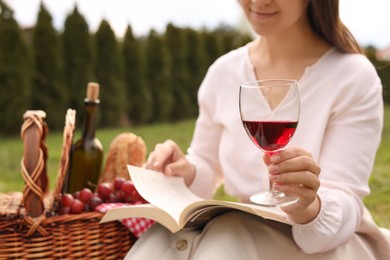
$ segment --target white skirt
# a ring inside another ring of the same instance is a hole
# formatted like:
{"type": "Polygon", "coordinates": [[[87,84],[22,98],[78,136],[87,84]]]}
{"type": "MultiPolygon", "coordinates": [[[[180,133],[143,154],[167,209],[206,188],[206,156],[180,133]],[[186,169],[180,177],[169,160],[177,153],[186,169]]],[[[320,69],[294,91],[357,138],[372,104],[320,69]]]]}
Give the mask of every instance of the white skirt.
{"type": "Polygon", "coordinates": [[[273,259],[295,259],[299,260],[312,259],[318,260],[341,259],[363,259],[367,260],[390,259],[390,242],[379,243],[365,234],[355,233],[348,243],[328,252],[313,254],[304,254],[292,239],[290,227],[284,224],[262,220],[249,214],[234,211],[218,216],[211,221],[201,230],[183,230],[173,234],[161,225],[156,224],[141,237],[132,247],[125,259],[139,260],[161,260],[214,259],[244,260],[273,259]]]}

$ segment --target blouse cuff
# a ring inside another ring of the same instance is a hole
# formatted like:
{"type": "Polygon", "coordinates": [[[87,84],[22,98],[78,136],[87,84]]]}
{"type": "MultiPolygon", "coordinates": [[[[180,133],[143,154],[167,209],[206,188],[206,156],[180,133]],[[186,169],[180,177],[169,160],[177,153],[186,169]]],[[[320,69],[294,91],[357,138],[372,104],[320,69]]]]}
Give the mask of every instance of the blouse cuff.
{"type": "Polygon", "coordinates": [[[320,211],[316,218],[312,221],[306,224],[300,224],[292,223],[292,232],[294,239],[297,244],[304,252],[308,254],[327,251],[330,250],[329,245],[334,243],[334,240],[341,227],[342,221],[342,211],[341,206],[338,201],[335,200],[326,194],[321,194],[320,201],[321,199],[321,206],[320,211]]]}

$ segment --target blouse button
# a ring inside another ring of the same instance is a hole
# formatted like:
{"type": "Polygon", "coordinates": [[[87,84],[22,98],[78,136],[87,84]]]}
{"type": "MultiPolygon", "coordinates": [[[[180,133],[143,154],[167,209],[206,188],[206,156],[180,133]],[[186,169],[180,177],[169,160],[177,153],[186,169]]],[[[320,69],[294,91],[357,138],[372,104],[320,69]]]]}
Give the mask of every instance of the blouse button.
{"type": "Polygon", "coordinates": [[[176,247],[179,251],[182,251],[186,249],[187,247],[187,240],[183,239],[178,241],[177,240],[176,247]]]}

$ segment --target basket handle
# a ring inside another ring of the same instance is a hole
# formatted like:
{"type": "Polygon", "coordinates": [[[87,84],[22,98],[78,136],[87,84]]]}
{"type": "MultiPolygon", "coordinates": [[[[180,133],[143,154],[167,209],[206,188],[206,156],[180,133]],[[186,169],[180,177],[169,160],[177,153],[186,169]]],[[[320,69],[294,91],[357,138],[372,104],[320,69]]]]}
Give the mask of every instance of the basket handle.
{"type": "Polygon", "coordinates": [[[67,172],[69,163],[69,158],[72,144],[73,140],[73,134],[75,129],[75,125],[76,111],[73,109],[68,109],[65,118],[65,125],[63,133],[63,141],[61,154],[61,158],[59,164],[57,175],[57,179],[55,183],[53,194],[51,198],[50,205],[51,209],[56,209],[57,205],[56,204],[62,191],[63,186],[67,172]]]}
{"type": "Polygon", "coordinates": [[[45,138],[48,132],[48,128],[44,119],[46,118],[46,112],[39,110],[28,110],[23,114],[24,122],[21,131],[21,138],[23,139],[24,149],[24,153],[21,162],[22,175],[25,181],[25,186],[23,192],[23,202],[26,209],[26,213],[33,218],[38,217],[44,213],[43,195],[48,190],[48,179],[46,169],[46,163],[48,154],[48,150],[45,142],[45,138]]]}

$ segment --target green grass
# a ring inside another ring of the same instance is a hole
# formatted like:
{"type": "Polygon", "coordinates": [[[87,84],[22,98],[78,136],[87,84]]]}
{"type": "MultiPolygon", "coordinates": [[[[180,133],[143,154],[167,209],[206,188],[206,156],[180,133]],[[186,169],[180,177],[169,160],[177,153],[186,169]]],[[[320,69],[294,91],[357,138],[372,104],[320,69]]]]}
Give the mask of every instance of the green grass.
{"type": "Polygon", "coordinates": [[[372,175],[370,179],[370,183],[371,193],[364,201],[367,206],[373,214],[374,218],[377,222],[379,224],[388,228],[390,228],[390,106],[385,106],[385,112],[384,127],[382,135],[382,141],[378,151],[372,175]]]}
{"type": "MultiPolygon", "coordinates": [[[[385,124],[383,134],[382,142],[378,152],[373,172],[370,181],[370,185],[372,192],[364,201],[367,206],[373,214],[374,218],[379,225],[390,228],[390,106],[387,106],[385,112],[385,124]]],[[[150,153],[156,144],[170,138],[176,141],[183,150],[189,146],[195,121],[193,120],[187,120],[172,124],[160,124],[129,128],[107,129],[99,129],[97,134],[107,153],[111,140],[118,134],[129,131],[141,136],[144,140],[150,153]]],[[[9,138],[0,137],[0,192],[18,191],[22,191],[24,184],[20,172],[20,162],[23,155],[23,145],[22,141],[19,137],[9,138]]],[[[62,133],[49,132],[46,142],[49,148],[49,158],[47,164],[50,181],[50,188],[53,188],[57,173],[60,156],[62,141],[62,133]]],[[[216,194],[217,198],[230,199],[220,188],[216,194]]],[[[79,138],[80,132],[75,132],[75,140],[79,138]]]]}
{"type": "MultiPolygon", "coordinates": [[[[107,157],[107,153],[110,144],[114,137],[121,133],[130,131],[142,137],[146,144],[149,153],[156,144],[169,138],[173,139],[184,149],[189,146],[195,122],[194,120],[188,120],[177,123],[150,125],[141,127],[109,129],[99,129],[96,134],[102,143],[107,157]]],[[[18,137],[10,137],[8,138],[0,137],[0,192],[18,191],[22,191],[24,184],[20,171],[20,165],[23,154],[23,141],[18,137]]],[[[49,132],[46,142],[49,150],[49,155],[47,163],[47,167],[50,181],[50,187],[53,188],[56,177],[60,158],[62,143],[62,133],[49,132]]],[[[74,141],[80,138],[80,132],[76,131],[74,135],[74,141]]]]}

